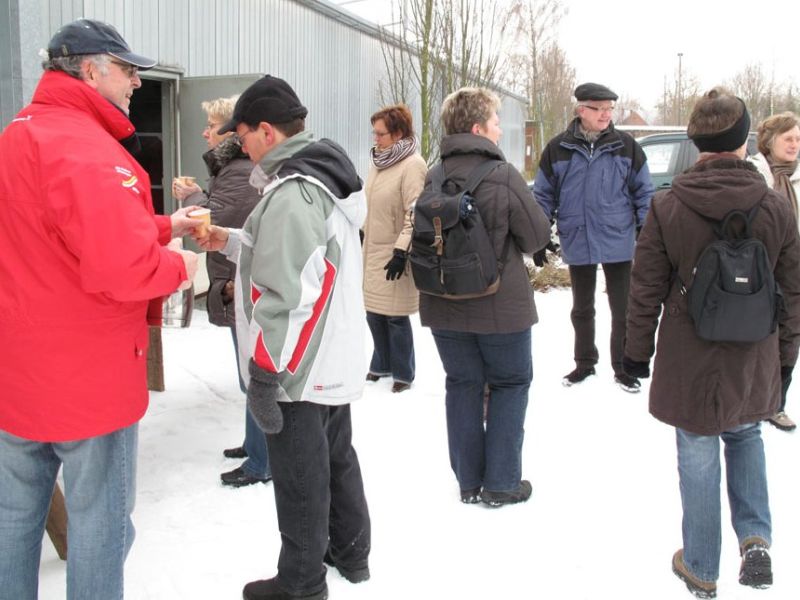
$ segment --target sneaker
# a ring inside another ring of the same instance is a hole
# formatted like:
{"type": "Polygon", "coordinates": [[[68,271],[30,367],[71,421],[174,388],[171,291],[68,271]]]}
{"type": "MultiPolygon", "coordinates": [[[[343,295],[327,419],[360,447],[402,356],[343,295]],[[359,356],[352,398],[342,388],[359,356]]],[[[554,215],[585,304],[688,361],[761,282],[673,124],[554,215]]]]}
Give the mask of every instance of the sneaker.
{"type": "Polygon", "coordinates": [[[247,458],[248,455],[244,447],[240,446],[235,448],[225,449],[223,452],[224,457],[229,458],[236,459],[240,459],[247,458]]]}
{"type": "Polygon", "coordinates": [[[270,481],[272,477],[263,478],[259,478],[249,474],[241,468],[237,468],[231,471],[223,473],[220,476],[222,484],[227,486],[236,487],[241,487],[259,483],[266,483],[270,481]]]}
{"type": "Polygon", "coordinates": [[[748,586],[758,589],[764,589],[773,584],[773,575],[771,567],[771,558],[768,551],[768,544],[762,538],[756,537],[752,537],[745,540],[741,550],[742,560],[739,577],[739,583],[748,586]]]}
{"type": "Polygon", "coordinates": [[[328,596],[328,590],[327,585],[323,584],[323,589],[316,593],[303,595],[297,595],[291,594],[280,587],[277,582],[277,578],[270,578],[272,579],[254,581],[246,584],[243,590],[243,600],[327,600],[328,596]]]}
{"type": "Polygon", "coordinates": [[[481,487],[476,488],[467,490],[461,490],[460,495],[462,503],[469,504],[475,504],[481,502],[481,487]]]}
{"type": "Polygon", "coordinates": [[[796,424],[784,411],[780,411],[771,417],[767,419],[772,425],[779,429],[783,431],[792,431],[796,429],[796,424]]]}
{"type": "Polygon", "coordinates": [[[577,367],[571,372],[566,375],[562,380],[562,384],[566,387],[583,382],[588,377],[596,374],[595,368],[591,366],[589,367],[577,367]]]}
{"type": "Polygon", "coordinates": [[[490,507],[498,507],[509,504],[513,504],[527,501],[530,497],[532,493],[532,487],[529,481],[523,479],[516,490],[508,492],[496,492],[485,490],[481,493],[481,500],[490,507]]]}
{"type": "Polygon", "coordinates": [[[614,380],[624,391],[631,393],[636,393],[640,392],[641,386],[640,380],[625,373],[620,373],[615,375],[614,380]]]}
{"type": "Polygon", "coordinates": [[[370,580],[370,574],[369,567],[365,566],[360,568],[349,568],[336,564],[330,555],[329,551],[326,551],[323,560],[324,563],[332,567],[335,567],[342,576],[351,583],[355,584],[370,580]]]}
{"type": "Polygon", "coordinates": [[[691,574],[685,564],[683,558],[683,549],[679,549],[674,555],[672,561],[672,569],[674,574],[685,583],[687,588],[695,597],[705,599],[716,598],[716,583],[703,581],[691,574]]]}

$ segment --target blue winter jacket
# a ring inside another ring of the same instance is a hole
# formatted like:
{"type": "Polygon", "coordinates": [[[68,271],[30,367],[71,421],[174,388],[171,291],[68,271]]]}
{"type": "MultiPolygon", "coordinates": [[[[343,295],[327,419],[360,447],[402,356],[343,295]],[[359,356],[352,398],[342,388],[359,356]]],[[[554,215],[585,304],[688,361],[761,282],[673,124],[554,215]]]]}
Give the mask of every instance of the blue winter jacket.
{"type": "Polygon", "coordinates": [[[616,130],[612,123],[593,144],[586,140],[579,130],[580,121],[577,117],[563,133],[552,139],[547,145],[542,155],[534,186],[535,198],[549,218],[556,220],[564,261],[570,265],[578,265],[625,262],[633,259],[636,231],[644,222],[654,190],[643,150],[629,134],[616,130]]]}

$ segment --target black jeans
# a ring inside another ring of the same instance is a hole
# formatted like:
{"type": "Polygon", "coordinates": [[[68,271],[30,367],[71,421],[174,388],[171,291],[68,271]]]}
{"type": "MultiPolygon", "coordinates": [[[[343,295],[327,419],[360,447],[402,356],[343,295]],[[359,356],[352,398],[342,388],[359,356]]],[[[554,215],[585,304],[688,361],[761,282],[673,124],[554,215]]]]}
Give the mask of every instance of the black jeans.
{"type": "MultiPolygon", "coordinates": [[[[573,303],[571,318],[575,334],[574,349],[574,359],[577,367],[585,367],[594,366],[598,361],[598,352],[595,342],[595,300],[597,265],[569,265],[573,303]]],[[[606,263],[602,264],[605,277],[608,299],[612,318],[610,342],[611,363],[615,374],[623,373],[622,363],[626,330],[626,316],[631,270],[631,261],[617,263],[606,263]]]]}
{"type": "Polygon", "coordinates": [[[328,549],[335,563],[349,569],[366,568],[370,549],[371,527],[358,458],[351,443],[352,431],[349,405],[328,406],[305,402],[279,403],[285,425],[280,433],[266,436],[272,472],[278,521],[282,542],[278,565],[278,582],[289,594],[306,595],[318,592],[324,587],[326,570],[322,559],[328,549]]]}

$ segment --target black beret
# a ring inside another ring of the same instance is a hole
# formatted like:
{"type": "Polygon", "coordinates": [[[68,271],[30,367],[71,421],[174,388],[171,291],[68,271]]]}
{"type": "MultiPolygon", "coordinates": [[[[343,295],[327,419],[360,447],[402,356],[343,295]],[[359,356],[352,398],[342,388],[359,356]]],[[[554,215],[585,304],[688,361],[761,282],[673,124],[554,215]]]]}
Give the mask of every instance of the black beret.
{"type": "Polygon", "coordinates": [[[282,79],[269,75],[265,75],[247,88],[238,99],[231,119],[217,130],[219,135],[235,130],[238,124],[242,122],[251,123],[267,122],[271,124],[281,124],[290,122],[297,118],[306,118],[308,111],[301,103],[295,92],[287,82],[282,79]]]}
{"type": "Polygon", "coordinates": [[[575,88],[574,95],[577,101],[596,100],[610,100],[615,101],[619,98],[614,92],[607,87],[600,84],[588,82],[590,83],[583,83],[575,88]]]}

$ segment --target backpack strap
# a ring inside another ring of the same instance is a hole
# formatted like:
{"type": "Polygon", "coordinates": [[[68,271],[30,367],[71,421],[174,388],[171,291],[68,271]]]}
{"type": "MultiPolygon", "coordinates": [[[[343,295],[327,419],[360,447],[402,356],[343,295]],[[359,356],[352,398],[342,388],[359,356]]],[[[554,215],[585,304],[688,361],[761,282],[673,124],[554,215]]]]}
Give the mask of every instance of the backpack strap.
{"type": "Polygon", "coordinates": [[[504,163],[504,161],[496,160],[490,160],[481,164],[473,173],[461,189],[466,192],[473,194],[484,178],[490,174],[495,169],[504,163]]]}

